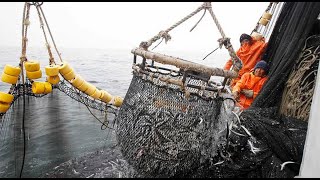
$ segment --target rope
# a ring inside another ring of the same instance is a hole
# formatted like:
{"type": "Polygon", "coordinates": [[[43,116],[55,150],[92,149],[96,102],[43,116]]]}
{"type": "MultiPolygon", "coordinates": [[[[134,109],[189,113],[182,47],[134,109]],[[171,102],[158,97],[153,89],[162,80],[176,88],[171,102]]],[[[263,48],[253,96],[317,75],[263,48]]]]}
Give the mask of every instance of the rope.
{"type": "MultiPolygon", "coordinates": [[[[22,176],[23,171],[24,167],[25,158],[26,154],[26,142],[25,127],[25,110],[26,112],[25,108],[26,110],[25,100],[26,102],[25,97],[25,92],[23,95],[23,113],[22,124],[23,140],[23,155],[21,168],[19,177],[21,178],[22,176]]],[[[25,86],[23,86],[24,91],[25,90],[25,86]]]]}
{"type": "MultiPolygon", "coordinates": [[[[90,109],[88,105],[86,104],[84,104],[92,116],[102,124],[101,126],[101,130],[105,130],[107,128],[114,130],[115,130],[115,129],[108,126],[108,124],[105,124],[105,121],[101,121],[98,117],[96,117],[90,109]],[[106,128],[103,128],[104,127],[106,128]]],[[[83,98],[79,92],[73,87],[74,91],[76,92],[80,99],[81,99],[83,98]]]]}
{"type": "Polygon", "coordinates": [[[206,59],[206,58],[218,49],[220,48],[218,47],[215,49],[203,58],[202,60],[206,59]]]}
{"type": "Polygon", "coordinates": [[[157,35],[153,37],[149,40],[146,43],[145,41],[140,43],[140,47],[145,49],[146,51],[152,44],[153,43],[158,40],[162,37],[166,36],[167,37],[171,37],[167,34],[176,27],[178,26],[193,16],[199,12],[206,7],[205,6],[206,3],[205,3],[199,7],[194,11],[176,23],[164,31],[160,31],[157,35]]]}
{"type": "Polygon", "coordinates": [[[41,6],[37,5],[36,7],[38,15],[39,16],[40,26],[43,32],[46,43],[47,51],[48,49],[49,59],[49,64],[51,65],[52,63],[56,64],[53,57],[50,47],[50,46],[47,39],[46,33],[43,26],[44,26],[43,20],[42,20],[39,8],[41,6]]]}
{"type": "MultiPolygon", "coordinates": [[[[20,63],[22,80],[23,84],[24,84],[24,79],[23,67],[23,63],[26,59],[26,50],[27,32],[27,28],[29,24],[29,18],[30,8],[30,4],[26,3],[25,2],[25,6],[23,14],[25,14],[22,16],[26,18],[23,19],[23,27],[26,26],[26,29],[22,28],[23,30],[22,35],[22,54],[20,59],[20,63]]],[[[25,159],[26,151],[25,126],[25,94],[24,92],[23,94],[23,111],[22,124],[23,142],[23,155],[20,173],[19,176],[21,179],[23,171],[25,159]]],[[[23,86],[23,91],[25,92],[25,85],[24,85],[23,86]]]]}
{"type": "Polygon", "coordinates": [[[315,78],[317,75],[317,68],[311,69],[309,67],[318,67],[320,58],[319,53],[320,46],[319,41],[320,37],[315,35],[307,38],[303,49],[295,65],[294,69],[289,76],[287,83],[282,96],[282,103],[280,107],[280,113],[289,117],[294,117],[300,119],[304,121],[308,121],[311,104],[314,90],[315,86],[315,78]],[[316,41],[312,38],[316,38],[318,42],[317,44],[311,45],[307,49],[307,43],[310,39],[310,41],[316,41]]]}
{"type": "MultiPolygon", "coordinates": [[[[222,37],[223,38],[219,40],[221,45],[222,43],[228,51],[231,58],[232,62],[233,65],[231,70],[233,70],[236,72],[238,72],[242,67],[242,62],[237,56],[233,48],[229,38],[226,38],[225,34],[221,26],[218,21],[218,20],[213,12],[212,8],[210,3],[207,3],[209,8],[208,9],[219,31],[222,37]]],[[[224,78],[223,85],[223,86],[228,83],[228,78],[224,78]]]]}
{"type": "Polygon", "coordinates": [[[203,18],[206,12],[206,10],[205,8],[203,15],[202,16],[198,21],[190,30],[190,32],[198,25],[203,18]]]}
{"type": "Polygon", "coordinates": [[[59,52],[57,48],[53,37],[49,26],[47,22],[46,18],[41,7],[41,5],[36,6],[39,7],[39,8],[44,19],[45,20],[46,26],[50,35],[52,41],[56,51],[58,55],[61,62],[62,62],[61,54],[59,52]]]}

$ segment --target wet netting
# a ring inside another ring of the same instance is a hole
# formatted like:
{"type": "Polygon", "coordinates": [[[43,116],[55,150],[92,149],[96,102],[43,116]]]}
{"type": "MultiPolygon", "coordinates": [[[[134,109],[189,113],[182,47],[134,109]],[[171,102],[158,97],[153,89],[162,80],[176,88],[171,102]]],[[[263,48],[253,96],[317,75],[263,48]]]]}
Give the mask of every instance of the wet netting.
{"type": "Polygon", "coordinates": [[[123,155],[135,169],[146,177],[199,177],[220,178],[230,177],[251,178],[258,177],[279,178],[294,177],[298,175],[302,158],[304,145],[307,129],[307,122],[296,117],[286,116],[279,112],[283,92],[289,75],[295,65],[300,61],[308,37],[320,32],[314,29],[318,24],[317,18],[320,11],[320,2],[285,2],[270,39],[264,58],[270,65],[269,79],[251,107],[243,112],[239,112],[228,90],[216,83],[209,83],[208,78],[196,72],[192,74],[197,76],[186,76],[179,71],[174,71],[170,69],[161,72],[158,68],[134,64],[132,81],[116,120],[118,141],[123,155]],[[178,83],[181,79],[188,83],[178,83]]]}
{"type": "MultiPolygon", "coordinates": [[[[116,119],[118,141],[124,155],[143,175],[151,177],[170,177],[180,173],[184,173],[198,166],[208,159],[218,156],[223,148],[226,144],[227,128],[231,120],[228,116],[234,116],[231,110],[234,106],[234,102],[232,98],[219,90],[219,85],[209,84],[202,80],[191,76],[186,77],[186,89],[182,90],[180,86],[171,82],[178,81],[182,78],[181,73],[171,71],[163,72],[166,70],[158,71],[154,68],[146,68],[143,72],[137,64],[133,73],[133,78],[127,93],[123,104],[116,119]]],[[[212,160],[214,162],[218,162],[218,159],[212,160]]]]}

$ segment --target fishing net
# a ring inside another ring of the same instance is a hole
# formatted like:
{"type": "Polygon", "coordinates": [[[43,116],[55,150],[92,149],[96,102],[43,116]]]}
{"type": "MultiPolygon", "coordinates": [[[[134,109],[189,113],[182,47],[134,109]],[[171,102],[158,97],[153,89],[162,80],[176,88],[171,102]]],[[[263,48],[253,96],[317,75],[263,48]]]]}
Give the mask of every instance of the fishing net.
{"type": "MultiPolygon", "coordinates": [[[[233,98],[227,98],[228,92],[221,96],[222,89],[207,92],[200,88],[204,92],[200,95],[196,93],[199,89],[190,89],[190,94],[185,93],[185,89],[179,86],[160,81],[156,77],[161,75],[151,72],[145,74],[134,71],[132,81],[116,120],[117,124],[117,136],[123,155],[136,170],[148,177],[209,177],[213,178],[238,177],[251,178],[258,177],[296,177],[299,172],[307,129],[307,122],[295,117],[286,116],[279,114],[279,107],[281,103],[284,88],[293,67],[301,61],[300,57],[307,38],[314,34],[320,34],[318,29],[314,29],[318,22],[317,17],[320,12],[320,3],[314,2],[285,2],[263,57],[270,65],[269,79],[249,109],[242,112],[239,117],[234,114],[239,114],[231,103],[233,98]]],[[[194,84],[199,85],[208,81],[202,79],[186,78],[194,84]]],[[[307,80],[315,79],[315,74],[307,80]]],[[[174,78],[173,74],[169,74],[170,78],[174,78]]],[[[316,68],[316,62],[311,66],[316,68]]],[[[178,73],[176,79],[180,78],[178,73]]]]}
{"type": "Polygon", "coordinates": [[[131,163],[143,174],[148,177],[170,177],[181,173],[185,173],[191,169],[197,167],[206,160],[217,156],[226,144],[227,126],[231,119],[234,102],[228,93],[219,92],[218,87],[211,86],[204,81],[193,77],[185,78],[188,85],[197,87],[204,86],[212,87],[211,90],[200,89],[189,87],[182,91],[181,86],[164,81],[163,79],[179,80],[182,76],[178,73],[173,73],[153,72],[146,70],[149,74],[138,71],[134,71],[132,80],[124,101],[122,106],[116,119],[117,127],[117,137],[124,156],[131,163]]]}

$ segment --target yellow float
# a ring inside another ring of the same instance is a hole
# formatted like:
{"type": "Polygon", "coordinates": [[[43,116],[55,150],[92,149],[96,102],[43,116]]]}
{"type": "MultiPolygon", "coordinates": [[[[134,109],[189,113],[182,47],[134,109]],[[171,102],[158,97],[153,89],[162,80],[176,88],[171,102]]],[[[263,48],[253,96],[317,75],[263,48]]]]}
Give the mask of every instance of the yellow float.
{"type": "Polygon", "coordinates": [[[59,66],[57,65],[49,65],[45,67],[45,71],[47,76],[57,76],[59,73],[59,66]]]}
{"type": "Polygon", "coordinates": [[[91,95],[92,98],[99,100],[102,93],[99,89],[96,89],[94,93],[94,94],[91,95]]]}
{"type": "Polygon", "coordinates": [[[89,85],[89,83],[84,80],[84,82],[82,83],[83,84],[76,88],[78,89],[83,92],[84,92],[88,89],[89,85]]]}
{"type": "Polygon", "coordinates": [[[12,84],[16,84],[17,80],[18,80],[18,76],[12,76],[7,74],[3,72],[1,78],[2,81],[6,83],[12,84]]]}
{"type": "Polygon", "coordinates": [[[75,78],[75,74],[72,68],[71,71],[70,70],[67,74],[63,74],[63,77],[67,80],[71,80],[75,78]]]}
{"type": "Polygon", "coordinates": [[[60,79],[59,75],[55,75],[57,76],[48,76],[47,78],[47,82],[48,82],[53,85],[57,85],[55,84],[59,83],[60,79]]]}
{"type": "Polygon", "coordinates": [[[75,75],[75,78],[70,81],[73,86],[77,88],[81,86],[84,82],[84,79],[79,75],[75,75]]]}
{"type": "Polygon", "coordinates": [[[261,18],[259,22],[261,24],[265,26],[268,24],[269,20],[264,18],[261,18]]]}
{"type": "Polygon", "coordinates": [[[265,12],[262,17],[263,18],[269,20],[272,18],[272,14],[267,12],[265,12]]]}
{"type": "Polygon", "coordinates": [[[90,96],[91,96],[95,93],[96,89],[97,88],[93,85],[89,83],[88,82],[88,87],[86,91],[85,89],[85,93],[90,96]]]}
{"type": "Polygon", "coordinates": [[[47,94],[52,92],[52,85],[48,82],[43,82],[44,86],[44,94],[47,94]]]}
{"type": "Polygon", "coordinates": [[[112,99],[112,95],[107,92],[108,91],[102,90],[101,89],[101,94],[100,98],[103,102],[107,103],[111,101],[112,99]]]}
{"type": "Polygon", "coordinates": [[[35,60],[32,60],[24,62],[24,64],[26,71],[32,72],[37,71],[41,70],[40,69],[40,65],[39,61],[35,60]]]}
{"type": "Polygon", "coordinates": [[[13,95],[6,93],[0,91],[0,102],[7,103],[11,103],[13,101],[14,97],[13,95]]]}
{"type": "Polygon", "coordinates": [[[26,71],[26,74],[29,79],[38,79],[42,77],[42,71],[40,70],[36,70],[38,71],[26,71]]]}
{"type": "Polygon", "coordinates": [[[12,76],[19,76],[19,75],[21,71],[20,67],[18,67],[10,65],[7,64],[4,68],[4,73],[12,76]]]}
{"type": "Polygon", "coordinates": [[[122,97],[118,96],[115,96],[114,99],[114,106],[119,107],[122,105],[123,101],[122,97]]]}
{"type": "Polygon", "coordinates": [[[10,108],[10,104],[6,103],[1,103],[0,101],[0,113],[4,113],[10,108]]]}
{"type": "Polygon", "coordinates": [[[33,82],[32,85],[32,92],[35,94],[43,94],[45,90],[45,85],[43,83],[39,82],[33,82]]]}
{"type": "Polygon", "coordinates": [[[59,66],[59,70],[60,74],[65,75],[71,71],[72,71],[72,69],[69,64],[65,61],[59,66]]]}

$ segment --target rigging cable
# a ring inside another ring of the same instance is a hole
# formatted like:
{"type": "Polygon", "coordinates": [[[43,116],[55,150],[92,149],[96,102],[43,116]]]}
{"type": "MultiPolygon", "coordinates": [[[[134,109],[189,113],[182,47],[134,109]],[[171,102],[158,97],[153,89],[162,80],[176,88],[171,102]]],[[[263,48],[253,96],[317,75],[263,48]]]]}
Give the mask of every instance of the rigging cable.
{"type": "Polygon", "coordinates": [[[58,50],[57,48],[53,37],[49,26],[47,22],[46,18],[43,11],[41,7],[42,4],[38,4],[38,2],[36,6],[40,9],[40,10],[44,20],[49,33],[53,44],[55,48],[56,52],[58,55],[61,62],[62,62],[61,54],[58,50]]]}
{"type": "MultiPolygon", "coordinates": [[[[102,124],[101,126],[101,130],[105,130],[107,128],[114,130],[114,128],[108,127],[108,124],[107,124],[99,119],[99,118],[94,115],[90,109],[87,104],[84,103],[84,104],[87,108],[91,115],[102,124]]],[[[78,90],[73,87],[73,89],[76,93],[81,99],[83,98],[80,93],[81,92],[76,91],[78,90]]],[[[85,102],[84,100],[83,102],[85,102]]]]}
{"type": "Polygon", "coordinates": [[[219,46],[211,52],[202,59],[203,61],[205,59],[214,52],[221,47],[219,46]]]}
{"type": "Polygon", "coordinates": [[[30,23],[29,21],[30,7],[31,4],[27,2],[26,1],[24,8],[23,16],[22,39],[22,54],[20,58],[20,65],[19,63],[21,70],[21,78],[23,86],[23,111],[22,124],[23,142],[23,155],[20,173],[19,176],[21,179],[22,175],[24,166],[26,151],[26,146],[25,127],[25,91],[25,83],[24,78],[23,63],[26,59],[26,51],[27,33],[27,28],[30,23]],[[24,27],[24,26],[26,26],[25,30],[24,27]],[[27,7],[27,11],[26,9],[27,7]]]}

